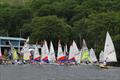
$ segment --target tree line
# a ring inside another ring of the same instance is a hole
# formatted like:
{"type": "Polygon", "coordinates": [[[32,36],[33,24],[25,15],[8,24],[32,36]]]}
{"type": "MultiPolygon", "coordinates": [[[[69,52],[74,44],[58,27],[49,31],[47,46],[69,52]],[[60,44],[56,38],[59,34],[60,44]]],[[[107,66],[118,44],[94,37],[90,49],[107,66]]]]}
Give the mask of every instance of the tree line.
{"type": "Polygon", "coordinates": [[[47,40],[48,42],[52,40],[55,46],[57,46],[58,40],[62,40],[61,41],[64,46],[66,44],[71,45],[72,40],[75,40],[78,44],[79,48],[81,48],[83,38],[85,39],[89,48],[93,47],[96,51],[96,55],[98,56],[100,52],[100,51],[104,49],[104,43],[107,30],[110,34],[113,40],[116,49],[117,55],[118,60],[120,61],[120,11],[120,0],[33,0],[29,0],[24,3],[24,5],[16,5],[4,3],[0,3],[0,36],[19,36],[25,38],[30,37],[30,43],[36,43],[36,42],[40,43],[44,40],[47,40]]]}

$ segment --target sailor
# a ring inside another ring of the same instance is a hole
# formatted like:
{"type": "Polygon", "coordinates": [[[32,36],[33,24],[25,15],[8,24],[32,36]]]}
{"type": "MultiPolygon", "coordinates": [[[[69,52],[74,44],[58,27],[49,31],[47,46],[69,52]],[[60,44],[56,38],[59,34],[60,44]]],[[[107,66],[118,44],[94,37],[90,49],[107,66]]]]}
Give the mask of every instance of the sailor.
{"type": "Polygon", "coordinates": [[[106,63],[106,59],[103,63],[104,66],[108,65],[106,63]]]}

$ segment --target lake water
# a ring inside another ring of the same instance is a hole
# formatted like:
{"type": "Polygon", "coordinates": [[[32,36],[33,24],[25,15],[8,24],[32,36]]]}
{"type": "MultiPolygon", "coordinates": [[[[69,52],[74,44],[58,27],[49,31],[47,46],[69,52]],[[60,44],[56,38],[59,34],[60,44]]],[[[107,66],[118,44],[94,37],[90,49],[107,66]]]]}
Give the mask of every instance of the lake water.
{"type": "Polygon", "coordinates": [[[27,64],[25,65],[0,65],[0,80],[120,80],[120,67],[112,67],[109,69],[100,69],[100,68],[96,66],[88,65],[72,66],[66,66],[50,65],[33,65],[27,64]]]}

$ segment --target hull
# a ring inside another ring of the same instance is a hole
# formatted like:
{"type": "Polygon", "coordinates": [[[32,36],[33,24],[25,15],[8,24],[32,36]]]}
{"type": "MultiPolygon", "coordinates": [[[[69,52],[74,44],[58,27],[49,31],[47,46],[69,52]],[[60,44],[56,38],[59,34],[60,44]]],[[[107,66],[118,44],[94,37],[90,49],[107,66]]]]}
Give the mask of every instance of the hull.
{"type": "Polygon", "coordinates": [[[101,64],[98,66],[102,69],[108,69],[108,66],[106,65],[101,64]]]}

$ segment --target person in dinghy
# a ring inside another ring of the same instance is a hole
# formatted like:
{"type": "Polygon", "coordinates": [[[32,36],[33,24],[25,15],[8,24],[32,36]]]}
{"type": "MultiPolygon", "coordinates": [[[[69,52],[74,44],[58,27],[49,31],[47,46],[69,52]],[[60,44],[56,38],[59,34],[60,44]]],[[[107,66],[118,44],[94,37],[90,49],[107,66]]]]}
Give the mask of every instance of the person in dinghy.
{"type": "Polygon", "coordinates": [[[102,68],[108,68],[107,64],[105,63],[116,62],[117,62],[117,60],[115,48],[113,42],[109,33],[107,31],[106,37],[104,49],[103,58],[104,63],[99,66],[102,68]]]}
{"type": "Polygon", "coordinates": [[[104,69],[108,69],[107,63],[106,60],[101,64],[100,63],[99,67],[104,69]]]}

